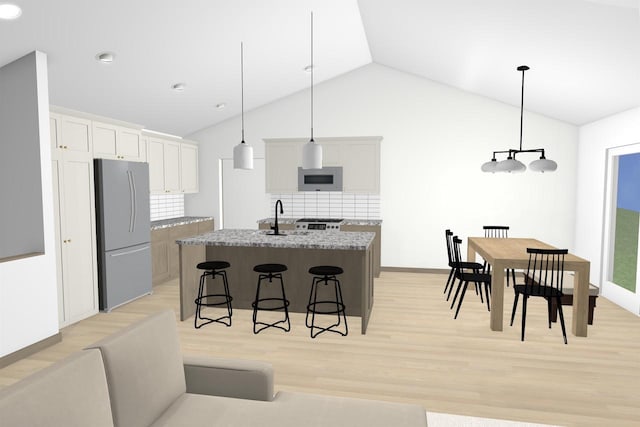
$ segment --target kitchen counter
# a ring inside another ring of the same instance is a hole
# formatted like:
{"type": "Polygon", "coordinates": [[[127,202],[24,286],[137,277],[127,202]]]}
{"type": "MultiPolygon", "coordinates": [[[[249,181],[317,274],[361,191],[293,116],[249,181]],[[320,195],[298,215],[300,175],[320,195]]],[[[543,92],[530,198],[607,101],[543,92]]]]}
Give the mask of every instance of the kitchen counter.
{"type": "Polygon", "coordinates": [[[205,221],[209,221],[213,220],[213,217],[206,217],[186,216],[181,217],[167,219],[152,221],[151,224],[151,230],[161,229],[175,226],[191,224],[205,221]]]}
{"type": "MultiPolygon", "coordinates": [[[[338,277],[342,284],[342,293],[347,316],[359,316],[361,321],[361,332],[365,333],[372,308],[375,267],[374,256],[376,233],[367,231],[323,231],[283,230],[284,236],[268,235],[269,230],[223,229],[177,240],[180,253],[180,320],[187,320],[195,314],[194,300],[197,296],[201,271],[197,270],[197,264],[206,260],[221,260],[229,262],[231,266],[226,270],[233,301],[233,308],[251,310],[251,305],[255,297],[257,274],[252,270],[255,265],[269,263],[278,263],[286,265],[288,269],[283,275],[290,312],[306,313],[312,277],[308,272],[311,267],[321,265],[331,265],[341,267],[345,272],[338,277]]],[[[207,279],[207,293],[219,293],[219,278],[214,281],[207,279]]],[[[304,322],[292,325],[293,328],[305,327],[304,322]]]]}
{"type": "MultiPolygon", "coordinates": [[[[382,224],[382,219],[344,219],[344,225],[349,225],[372,226],[377,226],[382,224]]],[[[278,221],[279,225],[284,224],[296,224],[294,223],[301,218],[280,218],[279,216],[278,221]]],[[[265,218],[258,220],[258,224],[271,224],[275,222],[274,216],[269,218],[265,218]]]]}
{"type": "Polygon", "coordinates": [[[179,245],[232,246],[311,249],[346,250],[366,250],[373,241],[376,233],[368,232],[341,232],[311,231],[281,231],[286,235],[280,236],[268,235],[266,230],[223,229],[190,238],[178,240],[179,245]]]}

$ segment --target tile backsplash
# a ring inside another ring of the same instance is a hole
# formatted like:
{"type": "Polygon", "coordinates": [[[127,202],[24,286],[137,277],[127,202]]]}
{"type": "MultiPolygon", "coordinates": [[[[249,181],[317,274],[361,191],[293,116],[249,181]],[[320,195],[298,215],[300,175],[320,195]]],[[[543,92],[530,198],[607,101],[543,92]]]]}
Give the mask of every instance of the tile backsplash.
{"type": "Polygon", "coordinates": [[[173,195],[150,195],[150,213],[151,221],[154,221],[164,219],[180,217],[184,216],[184,194],[177,194],[173,195]]]}
{"type": "Polygon", "coordinates": [[[355,194],[339,192],[296,192],[294,193],[270,193],[270,204],[267,210],[269,218],[274,216],[274,204],[278,199],[282,200],[284,212],[283,217],[290,218],[317,217],[359,219],[381,219],[380,198],[379,194],[355,194]]]}

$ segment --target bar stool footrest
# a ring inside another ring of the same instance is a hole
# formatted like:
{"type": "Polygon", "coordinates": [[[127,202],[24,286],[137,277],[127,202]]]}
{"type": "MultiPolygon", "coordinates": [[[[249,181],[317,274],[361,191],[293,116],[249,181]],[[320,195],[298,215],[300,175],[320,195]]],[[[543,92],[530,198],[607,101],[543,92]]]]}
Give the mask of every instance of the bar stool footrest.
{"type": "Polygon", "coordinates": [[[287,300],[283,300],[280,298],[261,298],[256,301],[252,302],[252,308],[262,311],[274,311],[283,310],[289,307],[291,301],[287,300]],[[264,307],[259,304],[267,301],[277,301],[282,304],[278,306],[274,307],[264,307]]]}
{"type": "Polygon", "coordinates": [[[316,301],[316,302],[308,304],[307,307],[308,312],[318,314],[325,314],[327,315],[332,314],[336,314],[345,313],[345,305],[342,303],[334,301],[316,301]],[[326,309],[326,310],[317,308],[320,305],[328,305],[332,306],[332,310],[326,309]]]}
{"type": "Polygon", "coordinates": [[[233,297],[229,295],[223,294],[208,294],[210,295],[205,295],[198,297],[194,300],[195,304],[199,306],[211,307],[230,304],[233,299],[233,297]],[[213,303],[209,302],[203,302],[203,300],[206,301],[209,297],[222,298],[222,301],[213,303]]]}

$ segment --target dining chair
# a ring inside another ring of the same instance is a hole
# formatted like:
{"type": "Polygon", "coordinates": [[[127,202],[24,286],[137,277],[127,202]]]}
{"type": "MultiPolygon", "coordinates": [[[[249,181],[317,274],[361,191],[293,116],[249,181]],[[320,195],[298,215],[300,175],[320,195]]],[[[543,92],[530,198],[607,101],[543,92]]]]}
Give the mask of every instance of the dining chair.
{"type": "Polygon", "coordinates": [[[490,274],[479,272],[479,269],[473,269],[473,272],[467,272],[468,268],[465,268],[465,263],[461,261],[461,254],[460,247],[462,240],[455,236],[453,238],[453,243],[455,266],[455,278],[459,280],[455,295],[451,305],[452,309],[461,289],[462,289],[454,317],[456,319],[463,301],[467,288],[470,282],[475,283],[476,287],[479,288],[480,295],[482,295],[482,284],[484,286],[488,311],[490,311],[490,302],[491,280],[490,274]]]}
{"type": "MultiPolygon", "coordinates": [[[[487,226],[483,226],[485,238],[508,238],[509,226],[498,226],[491,225],[487,226]]],[[[516,280],[515,275],[515,269],[507,269],[506,273],[506,277],[507,281],[506,284],[509,288],[510,280],[510,275],[515,285],[516,280]]],[[[490,274],[491,272],[491,265],[485,260],[483,264],[483,272],[490,274]]]]}
{"type": "MultiPolygon", "coordinates": [[[[453,232],[448,228],[445,232],[447,250],[448,258],[448,264],[450,268],[450,272],[445,286],[444,293],[447,293],[447,301],[449,301],[456,279],[455,274],[455,268],[456,264],[455,259],[453,243],[453,232]]],[[[476,272],[480,272],[484,266],[482,264],[474,262],[462,262],[463,268],[472,270],[476,272]]],[[[478,291],[476,288],[476,294],[478,291]]]]}
{"type": "Polygon", "coordinates": [[[568,251],[567,249],[547,249],[527,248],[529,259],[527,270],[525,276],[524,284],[514,284],[515,295],[511,318],[511,327],[513,323],[520,294],[523,294],[522,313],[521,340],[524,342],[527,306],[527,301],[529,297],[541,297],[547,299],[548,324],[551,329],[552,321],[552,299],[555,299],[560,320],[564,341],[567,345],[567,339],[561,300],[563,296],[564,258],[568,251]]]}

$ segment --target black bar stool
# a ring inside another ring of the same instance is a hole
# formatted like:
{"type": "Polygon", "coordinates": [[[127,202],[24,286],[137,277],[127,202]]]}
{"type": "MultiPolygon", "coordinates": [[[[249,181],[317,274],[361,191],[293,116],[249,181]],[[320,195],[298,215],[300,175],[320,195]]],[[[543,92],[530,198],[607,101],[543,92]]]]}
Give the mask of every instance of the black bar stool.
{"type": "Polygon", "coordinates": [[[258,278],[255,301],[252,303],[253,311],[253,332],[256,334],[265,329],[271,327],[277,328],[286,332],[290,332],[290,322],[288,308],[290,301],[286,299],[282,275],[282,272],[287,271],[287,266],[280,264],[260,264],[253,267],[254,272],[260,273],[258,278]],[[270,284],[275,279],[279,279],[281,290],[281,297],[276,297],[260,298],[260,293],[262,281],[268,279],[270,284]],[[257,320],[258,311],[278,311],[283,309],[285,314],[284,319],[271,323],[261,322],[257,320]],[[286,326],[280,325],[281,323],[286,324],[286,326]],[[257,329],[258,325],[263,326],[257,329]]]}
{"type": "Polygon", "coordinates": [[[227,326],[231,326],[232,309],[231,303],[232,299],[230,293],[225,269],[230,267],[230,263],[223,261],[206,261],[198,264],[196,269],[205,270],[200,277],[198,296],[194,301],[196,305],[196,312],[194,321],[194,325],[196,329],[213,322],[221,323],[227,326]],[[204,294],[204,288],[207,276],[213,279],[218,275],[222,278],[224,294],[204,294]],[[202,316],[201,309],[203,306],[208,307],[220,306],[225,304],[228,311],[226,315],[214,319],[202,316]],[[205,321],[204,323],[198,324],[199,320],[205,321]]]}
{"type": "Polygon", "coordinates": [[[344,272],[341,267],[331,266],[314,266],[308,270],[310,274],[314,275],[311,288],[305,323],[310,330],[311,338],[314,338],[321,333],[328,331],[336,333],[346,337],[348,330],[345,308],[342,296],[340,282],[336,277],[344,272]],[[318,301],[318,286],[322,283],[327,287],[330,282],[334,284],[335,298],[334,300],[327,299],[318,301]],[[337,315],[337,322],[327,327],[321,327],[316,325],[316,314],[328,315],[333,314],[337,315]],[[341,324],[344,320],[344,332],[338,329],[341,324]],[[311,323],[308,322],[311,315],[311,323]]]}

